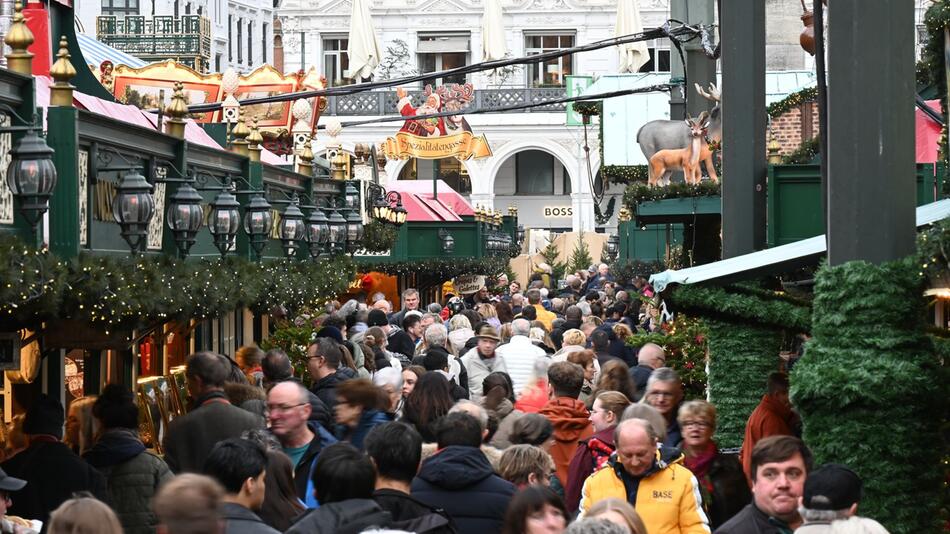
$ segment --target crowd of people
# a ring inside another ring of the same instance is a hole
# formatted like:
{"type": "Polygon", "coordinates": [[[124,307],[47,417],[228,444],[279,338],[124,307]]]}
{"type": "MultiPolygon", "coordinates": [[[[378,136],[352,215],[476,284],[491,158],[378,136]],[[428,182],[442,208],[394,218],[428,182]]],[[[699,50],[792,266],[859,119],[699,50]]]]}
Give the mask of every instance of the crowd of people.
{"type": "Polygon", "coordinates": [[[653,295],[643,278],[619,285],[605,265],[568,276],[566,288],[557,292],[539,275],[523,290],[517,281],[424,306],[416,289],[403,291],[399,311],[381,295],[329,306],[306,353],[307,376],[294,376],[294,364],[284,351],[242,347],[233,358],[207,351],[188,356],[185,375],[192,408],[163,430],[161,456],[146,447],[138,434],[139,409],[129,389],[108,384],[97,397],[71,404],[68,417],[59,401],[44,396],[34,401],[22,422],[23,445],[0,465],[0,532],[226,534],[405,532],[479,534],[600,533],[637,534],[886,532],[877,522],[857,516],[862,480],[844,465],[825,465],[813,471],[810,450],[797,436],[786,376],[777,372],[767,378],[767,392],[749,420],[741,456],[721,452],[715,441],[717,407],[704,400],[685,400],[679,375],[667,365],[664,349],[654,343],[632,348],[625,341],[633,332],[654,327],[657,310],[641,303],[653,295]]]}

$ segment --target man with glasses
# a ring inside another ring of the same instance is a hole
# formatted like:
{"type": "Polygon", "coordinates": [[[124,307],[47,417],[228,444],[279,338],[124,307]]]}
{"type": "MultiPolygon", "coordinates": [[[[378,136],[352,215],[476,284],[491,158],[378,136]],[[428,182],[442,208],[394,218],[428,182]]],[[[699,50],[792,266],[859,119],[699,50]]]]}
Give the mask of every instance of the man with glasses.
{"type": "Polygon", "coordinates": [[[629,373],[636,386],[638,398],[630,399],[634,402],[639,402],[645,392],[649,378],[653,371],[666,365],[666,359],[664,350],[658,345],[651,343],[645,343],[639,350],[637,354],[638,365],[630,369],[629,373]]]}
{"type": "Polygon", "coordinates": [[[267,416],[271,432],[280,443],[283,451],[289,457],[294,468],[294,481],[298,496],[302,500],[306,500],[308,482],[312,463],[324,447],[337,441],[333,436],[317,423],[309,420],[311,409],[308,392],[300,383],[287,381],[276,384],[270,391],[267,398],[267,416]]]}
{"type": "Polygon", "coordinates": [[[678,447],[682,439],[682,433],[676,417],[683,397],[682,383],[679,376],[673,369],[666,367],[660,367],[653,372],[648,380],[644,399],[646,403],[657,409],[665,417],[667,424],[667,433],[662,445],[669,447],[678,447]]]}

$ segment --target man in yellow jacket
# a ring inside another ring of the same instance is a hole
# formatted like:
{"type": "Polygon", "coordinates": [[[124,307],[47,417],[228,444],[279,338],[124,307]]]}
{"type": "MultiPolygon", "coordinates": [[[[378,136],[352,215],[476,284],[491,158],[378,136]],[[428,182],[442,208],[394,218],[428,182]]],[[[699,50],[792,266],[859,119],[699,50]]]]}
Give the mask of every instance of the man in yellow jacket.
{"type": "Polygon", "coordinates": [[[630,419],[620,423],[616,429],[616,453],[602,468],[588,477],[584,484],[579,508],[582,516],[596,502],[609,498],[623,499],[633,504],[650,534],[709,534],[708,519],[702,509],[700,489],[696,479],[689,470],[680,464],[682,456],[677,450],[675,458],[663,458],[657,454],[657,437],[649,423],[640,419],[630,419]]]}

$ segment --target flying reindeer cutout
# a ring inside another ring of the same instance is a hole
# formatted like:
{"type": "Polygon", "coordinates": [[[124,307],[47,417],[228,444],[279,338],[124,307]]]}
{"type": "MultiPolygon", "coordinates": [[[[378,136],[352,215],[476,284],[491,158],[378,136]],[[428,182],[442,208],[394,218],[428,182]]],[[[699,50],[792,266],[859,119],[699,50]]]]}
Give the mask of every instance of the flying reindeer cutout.
{"type": "MultiPolygon", "coordinates": [[[[439,86],[434,91],[431,85],[426,85],[424,92],[426,98],[433,93],[437,94],[442,102],[443,110],[447,112],[460,111],[468,106],[474,97],[474,88],[471,83],[459,84],[452,84],[439,86]]],[[[461,115],[454,115],[447,117],[445,124],[446,130],[449,135],[463,131],[472,131],[466,119],[461,115]]]]}
{"type": "Polygon", "coordinates": [[[657,151],[650,159],[648,184],[652,186],[669,185],[669,177],[673,171],[682,170],[687,184],[698,184],[701,179],[701,171],[699,166],[704,147],[708,146],[705,140],[710,122],[709,113],[705,111],[696,119],[687,118],[684,122],[688,129],[690,140],[686,148],[674,149],[665,149],[657,151]]]}
{"type": "MultiPolygon", "coordinates": [[[[654,120],[643,125],[637,134],[637,141],[646,159],[651,162],[651,170],[653,156],[663,150],[672,150],[683,149],[691,146],[694,141],[688,121],[670,120],[654,120]]],[[[722,136],[721,111],[721,90],[714,84],[710,84],[708,90],[704,90],[700,85],[694,84],[697,93],[714,104],[713,108],[708,114],[708,124],[706,136],[708,142],[702,143],[701,150],[697,153],[700,161],[704,163],[708,175],[715,183],[719,181],[714,167],[710,145],[720,145],[722,136]]],[[[700,169],[697,165],[697,171],[701,173],[700,169]]]]}

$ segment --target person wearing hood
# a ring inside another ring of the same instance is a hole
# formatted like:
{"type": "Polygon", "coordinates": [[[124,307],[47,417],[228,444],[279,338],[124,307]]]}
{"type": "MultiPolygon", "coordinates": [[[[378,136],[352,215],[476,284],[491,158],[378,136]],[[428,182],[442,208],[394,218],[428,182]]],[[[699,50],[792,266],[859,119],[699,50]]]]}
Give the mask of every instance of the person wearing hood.
{"type": "Polygon", "coordinates": [[[335,413],[337,425],[335,434],[338,440],[348,442],[358,449],[363,450],[363,441],[368,433],[374,426],[391,421],[385,411],[389,402],[389,397],[369,380],[365,379],[355,379],[341,383],[336,389],[337,402],[335,408],[335,413]]]}
{"type": "Polygon", "coordinates": [[[456,412],[447,415],[440,422],[437,429],[438,452],[423,463],[411,486],[411,493],[414,498],[430,507],[442,509],[452,518],[460,534],[484,534],[490,532],[500,532],[507,506],[515,491],[515,486],[495,474],[488,460],[480,449],[483,434],[481,426],[477,419],[468,413],[456,412]]]}
{"type": "Polygon", "coordinates": [[[118,384],[110,384],[105,387],[93,406],[93,414],[100,423],[102,432],[94,445],[83,454],[83,458],[106,477],[109,499],[122,525],[124,532],[131,534],[148,534],[154,532],[158,522],[149,505],[161,484],[173,476],[163,459],[147,451],[137,433],[139,413],[132,392],[118,384]]]}
{"type": "Polygon", "coordinates": [[[617,498],[633,504],[650,533],[663,534],[706,534],[710,532],[708,519],[703,510],[697,480],[689,470],[681,464],[683,455],[673,448],[662,448],[658,454],[657,443],[661,438],[647,421],[639,419],[629,419],[621,422],[616,429],[616,451],[609,459],[606,467],[595,472],[584,483],[579,508],[581,517],[597,502],[611,498],[617,498]]]}
{"type": "Polygon", "coordinates": [[[611,455],[616,449],[614,438],[615,429],[620,420],[624,410],[630,404],[630,400],[622,393],[615,391],[603,391],[597,395],[593,403],[590,418],[595,432],[589,439],[581,441],[569,465],[569,472],[565,490],[565,503],[568,510],[572,515],[577,509],[583,484],[587,477],[605,465],[611,455]]]}
{"type": "Polygon", "coordinates": [[[549,449],[556,466],[557,475],[563,486],[567,483],[570,462],[580,441],[590,438],[593,434],[593,428],[589,419],[590,414],[583,402],[578,399],[583,386],[584,371],[579,365],[568,362],[555,362],[548,368],[548,391],[549,401],[538,413],[550,420],[554,427],[555,444],[549,449]]]}

